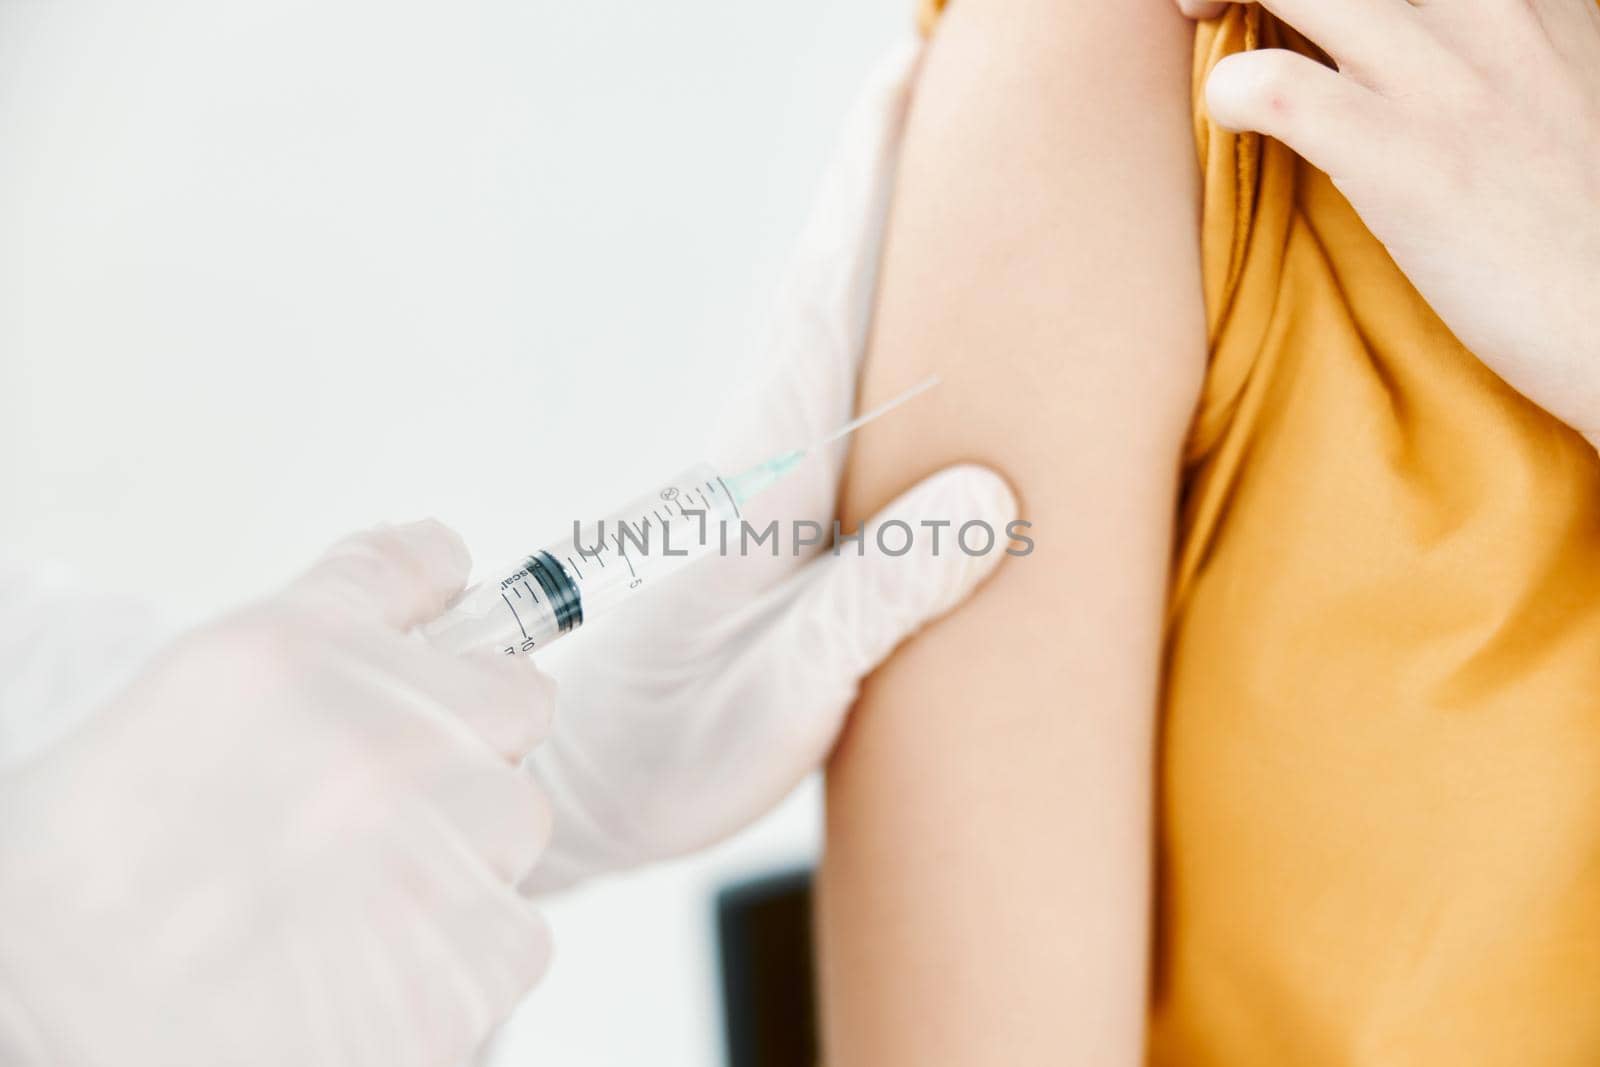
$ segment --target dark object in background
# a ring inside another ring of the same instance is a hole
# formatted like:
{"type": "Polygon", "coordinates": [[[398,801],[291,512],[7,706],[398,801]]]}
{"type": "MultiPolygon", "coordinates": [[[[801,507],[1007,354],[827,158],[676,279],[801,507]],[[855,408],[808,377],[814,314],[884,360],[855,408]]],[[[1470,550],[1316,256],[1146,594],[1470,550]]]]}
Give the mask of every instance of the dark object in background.
{"type": "Polygon", "coordinates": [[[811,926],[811,871],[801,870],[754,880],[722,890],[717,897],[718,930],[721,954],[724,1014],[729,1067],[816,1067],[817,1058],[811,926]]]}

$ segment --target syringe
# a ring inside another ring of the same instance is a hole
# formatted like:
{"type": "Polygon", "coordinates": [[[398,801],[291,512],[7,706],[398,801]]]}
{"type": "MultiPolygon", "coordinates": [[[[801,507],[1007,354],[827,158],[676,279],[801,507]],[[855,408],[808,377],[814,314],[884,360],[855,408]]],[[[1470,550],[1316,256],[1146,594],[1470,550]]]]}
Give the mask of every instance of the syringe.
{"type": "Polygon", "coordinates": [[[847,436],[939,383],[937,377],[928,379],[812,443],[780,454],[741,473],[723,476],[707,463],[699,463],[597,522],[574,524],[570,535],[534,551],[463,591],[436,620],[420,628],[425,639],[453,653],[494,649],[509,655],[535,652],[612,610],[730,540],[727,531],[732,526],[737,544],[743,505],[781,480],[814,451],[847,436]]]}

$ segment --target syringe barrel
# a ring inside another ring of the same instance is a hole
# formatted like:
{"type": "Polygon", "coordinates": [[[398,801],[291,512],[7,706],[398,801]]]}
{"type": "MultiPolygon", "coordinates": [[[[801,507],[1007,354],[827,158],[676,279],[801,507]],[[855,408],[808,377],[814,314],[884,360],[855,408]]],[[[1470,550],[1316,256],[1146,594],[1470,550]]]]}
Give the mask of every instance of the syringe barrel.
{"type": "Polygon", "coordinates": [[[459,595],[439,618],[420,629],[429,642],[452,652],[494,650],[509,654],[535,653],[700,558],[738,540],[740,517],[737,502],[722,479],[709,465],[698,464],[597,522],[569,521],[563,537],[495,572],[459,595]]]}

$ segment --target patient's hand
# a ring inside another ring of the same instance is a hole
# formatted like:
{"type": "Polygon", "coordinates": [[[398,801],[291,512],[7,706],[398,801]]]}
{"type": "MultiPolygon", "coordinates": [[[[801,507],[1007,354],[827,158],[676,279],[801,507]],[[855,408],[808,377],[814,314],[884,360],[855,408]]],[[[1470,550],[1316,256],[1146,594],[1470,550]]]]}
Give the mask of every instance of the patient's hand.
{"type": "MultiPolygon", "coordinates": [[[[1330,54],[1338,71],[1286,50],[1264,50],[1228,57],[1212,73],[1206,97],[1213,118],[1225,127],[1273,135],[1330,176],[1428,302],[1462,342],[1513,387],[1594,441],[1600,441],[1600,158],[1600,6],[1592,0],[1453,0],[1437,3],[1271,0],[1263,5],[1330,54]]],[[[1229,5],[1177,0],[1184,13],[1209,18],[1229,5]]]]}

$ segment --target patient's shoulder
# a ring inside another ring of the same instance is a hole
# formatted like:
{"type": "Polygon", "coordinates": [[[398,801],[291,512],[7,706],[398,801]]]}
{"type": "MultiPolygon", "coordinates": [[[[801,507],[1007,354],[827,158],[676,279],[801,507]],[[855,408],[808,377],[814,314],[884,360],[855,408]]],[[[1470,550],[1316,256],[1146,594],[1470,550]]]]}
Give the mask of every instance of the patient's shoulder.
{"type": "Polygon", "coordinates": [[[1112,468],[1170,450],[1185,432],[1203,371],[1205,341],[1198,246],[1198,180],[1189,104],[1192,33],[1167,0],[1123,0],[1115,4],[1054,0],[954,0],[932,44],[918,88],[901,167],[862,402],[870,403],[932,372],[944,377],[944,388],[862,438],[845,503],[857,515],[952,459],[988,460],[1003,467],[1036,504],[1048,487],[1070,487],[1069,451],[1090,451],[1112,468]]]}

